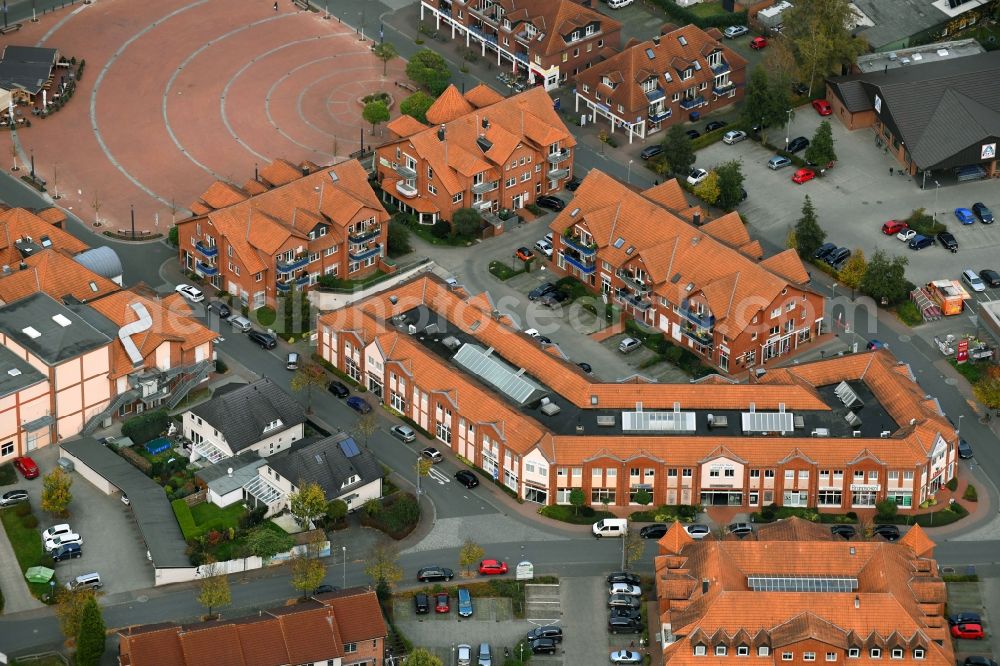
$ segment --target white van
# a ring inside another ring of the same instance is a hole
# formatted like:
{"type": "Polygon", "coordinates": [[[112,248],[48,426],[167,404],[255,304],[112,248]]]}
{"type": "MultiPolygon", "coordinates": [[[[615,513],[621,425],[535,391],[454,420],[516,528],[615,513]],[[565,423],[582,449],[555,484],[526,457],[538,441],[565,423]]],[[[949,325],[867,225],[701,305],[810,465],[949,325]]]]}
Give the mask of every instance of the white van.
{"type": "Polygon", "coordinates": [[[616,9],[624,7],[632,4],[634,0],[608,0],[608,5],[610,9],[616,9]]]}
{"type": "Polygon", "coordinates": [[[622,537],[628,532],[628,520],[621,518],[612,518],[608,519],[604,519],[593,524],[592,531],[596,538],[607,537],[622,537]]]}

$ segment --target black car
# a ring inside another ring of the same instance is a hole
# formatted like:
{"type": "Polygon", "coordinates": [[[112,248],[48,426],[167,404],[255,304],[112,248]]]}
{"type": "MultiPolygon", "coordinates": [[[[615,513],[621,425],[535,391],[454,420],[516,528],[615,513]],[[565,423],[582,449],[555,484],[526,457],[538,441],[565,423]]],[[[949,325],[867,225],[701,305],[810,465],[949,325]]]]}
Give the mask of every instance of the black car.
{"type": "Polygon", "coordinates": [[[851,249],[844,247],[840,247],[832,252],[824,258],[824,261],[833,268],[839,268],[851,255],[851,249]]]}
{"type": "Polygon", "coordinates": [[[450,581],[454,576],[454,572],[450,568],[430,566],[419,569],[417,576],[418,581],[424,582],[431,581],[441,581],[439,580],[450,581]]]}
{"type": "Polygon", "coordinates": [[[997,666],[997,662],[984,656],[974,656],[976,655],[967,657],[964,661],[964,666],[997,666]]]}
{"type": "Polygon", "coordinates": [[[640,533],[640,538],[653,539],[660,539],[665,535],[668,529],[667,525],[663,523],[655,523],[641,528],[640,533]]]}
{"type": "Polygon", "coordinates": [[[347,386],[343,383],[337,380],[332,380],[328,386],[328,391],[339,398],[345,398],[349,396],[350,392],[347,386]]]}
{"type": "Polygon", "coordinates": [[[415,614],[428,614],[430,610],[429,601],[429,596],[425,593],[418,593],[414,596],[415,614]]]}
{"type": "Polygon", "coordinates": [[[1000,273],[990,269],[984,269],[979,272],[979,276],[988,287],[993,288],[1000,287],[1000,273]]]}
{"type": "Polygon", "coordinates": [[[567,183],[565,187],[569,191],[576,191],[582,181],[577,176],[573,176],[567,183]]]}
{"type": "Polygon", "coordinates": [[[528,632],[526,637],[528,641],[532,641],[543,638],[550,639],[560,644],[563,639],[563,632],[561,627],[554,625],[546,625],[537,627],[528,632]]]}
{"type": "Polygon", "coordinates": [[[529,300],[536,300],[557,289],[556,285],[551,282],[544,282],[544,283],[533,289],[528,293],[529,300]]]}
{"type": "Polygon", "coordinates": [[[975,202],[972,207],[972,211],[980,221],[982,224],[992,224],[994,220],[991,210],[981,202],[975,202]]]}
{"type": "Polygon", "coordinates": [[[339,587],[327,584],[322,584],[313,590],[313,595],[332,593],[338,591],[339,587]]]}
{"type": "Polygon", "coordinates": [[[275,337],[260,331],[250,330],[247,335],[249,339],[259,345],[263,349],[271,350],[275,348],[277,344],[275,337]]]}
{"type": "Polygon", "coordinates": [[[954,253],[958,251],[958,243],[954,236],[949,232],[944,231],[937,234],[937,241],[941,243],[944,247],[954,253]]]}
{"type": "Polygon", "coordinates": [[[557,647],[556,641],[551,638],[539,638],[530,642],[531,651],[535,654],[555,654],[557,647]]]}
{"type": "Polygon", "coordinates": [[[846,524],[841,524],[837,525],[832,525],[830,528],[832,536],[840,536],[846,539],[852,539],[856,534],[856,530],[854,526],[846,524]]]}
{"type": "Polygon", "coordinates": [[[873,531],[873,535],[880,536],[889,541],[897,541],[900,537],[900,532],[898,527],[894,525],[884,524],[874,526],[873,531]]]}
{"type": "Polygon", "coordinates": [[[641,599],[627,594],[611,594],[609,596],[607,604],[609,608],[623,608],[638,609],[641,604],[641,599]]]}
{"type": "Polygon", "coordinates": [[[797,95],[802,96],[807,94],[809,89],[807,85],[801,82],[797,82],[792,85],[792,92],[797,95]]]}
{"type": "Polygon", "coordinates": [[[663,153],[663,148],[659,143],[654,145],[648,146],[640,152],[640,158],[644,160],[648,160],[659,155],[663,153]]]}
{"type": "Polygon", "coordinates": [[[213,300],[207,306],[209,310],[213,310],[217,312],[220,318],[227,319],[232,313],[230,307],[226,303],[217,300],[213,300]]]}
{"type": "Polygon", "coordinates": [[[569,295],[563,291],[557,290],[553,290],[542,297],[540,302],[547,307],[555,307],[555,305],[560,304],[569,299],[569,295]]]}
{"type": "Polygon", "coordinates": [[[924,248],[932,246],[935,244],[933,237],[925,236],[919,234],[909,241],[908,246],[910,249],[918,251],[924,248]]]}
{"type": "Polygon", "coordinates": [[[29,497],[27,491],[23,490],[12,490],[0,495],[0,507],[4,507],[28,501],[29,497]]]}
{"type": "Polygon", "coordinates": [[[577,364],[579,368],[588,374],[592,374],[592,368],[590,364],[585,362],[581,362],[577,364]]]}
{"type": "Polygon", "coordinates": [[[468,470],[459,470],[454,476],[455,479],[464,486],[469,489],[477,487],[479,483],[478,477],[472,472],[468,470]]]}
{"type": "Polygon", "coordinates": [[[633,585],[641,585],[641,578],[636,574],[629,572],[616,571],[618,572],[613,572],[607,576],[606,580],[608,584],[621,583],[625,583],[633,585]]]}
{"type": "Polygon", "coordinates": [[[978,613],[970,612],[961,612],[947,617],[949,625],[953,625],[969,623],[982,624],[980,615],[978,613]]]}
{"type": "Polygon", "coordinates": [[[727,126],[727,122],[723,121],[713,121],[706,124],[705,131],[708,132],[714,131],[727,126]]]}
{"type": "Polygon", "coordinates": [[[639,618],[641,615],[641,608],[614,607],[609,610],[609,617],[614,618],[618,617],[623,618],[639,618]]]}
{"type": "Polygon", "coordinates": [[[52,552],[51,556],[54,561],[59,562],[69,559],[73,559],[82,557],[82,551],[80,543],[68,543],[62,545],[52,552]]]}
{"type": "Polygon", "coordinates": [[[697,129],[689,129],[684,133],[692,140],[696,139],[701,136],[697,129]]]}
{"type": "Polygon", "coordinates": [[[824,243],[813,253],[813,258],[819,260],[825,259],[830,253],[837,249],[838,246],[832,243],[824,243]]]}
{"type": "Polygon", "coordinates": [[[973,457],[973,450],[971,446],[964,438],[960,438],[958,446],[958,452],[959,458],[964,459],[969,459],[973,457]]]}
{"type": "Polygon", "coordinates": [[[611,634],[626,633],[641,633],[643,630],[643,623],[640,617],[614,617],[609,617],[608,624],[608,628],[611,634]]]}
{"type": "Polygon", "coordinates": [[[809,144],[809,140],[805,137],[800,136],[790,141],[786,150],[790,153],[796,153],[806,149],[809,144]]]}
{"type": "Polygon", "coordinates": [[[537,206],[555,211],[562,211],[565,207],[565,202],[558,198],[550,195],[542,195],[537,197],[535,202],[537,206]]]}

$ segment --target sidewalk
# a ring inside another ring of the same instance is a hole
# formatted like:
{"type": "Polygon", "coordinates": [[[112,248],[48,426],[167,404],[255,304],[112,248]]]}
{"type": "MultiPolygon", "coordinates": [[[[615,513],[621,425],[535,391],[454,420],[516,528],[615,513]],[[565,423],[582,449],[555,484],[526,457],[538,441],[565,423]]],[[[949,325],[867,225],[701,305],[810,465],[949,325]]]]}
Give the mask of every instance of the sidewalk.
{"type": "Polygon", "coordinates": [[[0,562],[5,563],[0,568],[0,589],[3,593],[4,602],[3,613],[10,614],[44,607],[45,606],[31,595],[5,530],[0,529],[0,562]]]}

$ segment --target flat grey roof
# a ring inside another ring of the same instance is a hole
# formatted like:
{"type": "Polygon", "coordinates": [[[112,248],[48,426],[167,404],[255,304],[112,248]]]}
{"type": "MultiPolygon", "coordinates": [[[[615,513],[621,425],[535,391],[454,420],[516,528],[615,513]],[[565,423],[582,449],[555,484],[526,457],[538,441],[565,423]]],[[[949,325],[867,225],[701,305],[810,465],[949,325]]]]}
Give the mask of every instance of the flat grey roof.
{"type": "Polygon", "coordinates": [[[968,0],[957,8],[949,8],[947,0],[852,0],[852,4],[858,8],[872,24],[857,29],[854,34],[864,37],[873,49],[877,51],[888,45],[907,39],[989,2],[991,0],[968,0]]]}
{"type": "Polygon", "coordinates": [[[868,73],[900,68],[906,66],[913,66],[985,53],[985,49],[973,38],[963,40],[932,43],[905,49],[899,49],[888,52],[879,52],[862,55],[857,58],[856,65],[861,72],[868,73]]]}
{"type": "Polygon", "coordinates": [[[0,397],[11,395],[22,389],[46,380],[45,376],[26,361],[20,358],[5,347],[0,347],[0,397]]]}
{"type": "Polygon", "coordinates": [[[0,308],[0,330],[47,364],[53,366],[109,344],[112,338],[98,330],[75,313],[43,292],[38,292],[0,308]]]}
{"type": "Polygon", "coordinates": [[[100,475],[127,495],[138,526],[156,568],[184,568],[192,566],[185,552],[186,544],[170,504],[162,488],[130,463],[93,438],[87,437],[60,443],[60,449],[76,458],[100,475]]]}

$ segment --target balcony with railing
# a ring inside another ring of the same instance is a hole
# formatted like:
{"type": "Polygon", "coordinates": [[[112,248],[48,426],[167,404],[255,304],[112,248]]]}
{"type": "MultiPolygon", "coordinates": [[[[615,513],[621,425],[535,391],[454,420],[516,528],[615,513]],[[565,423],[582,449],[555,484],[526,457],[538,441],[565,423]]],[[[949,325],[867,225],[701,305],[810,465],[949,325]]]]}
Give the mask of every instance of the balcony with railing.
{"type": "Polygon", "coordinates": [[[276,285],[277,290],[280,292],[286,293],[290,291],[293,283],[293,281],[287,281],[285,282],[277,282],[276,285]]]}
{"type": "Polygon", "coordinates": [[[571,252],[564,252],[564,258],[567,263],[577,269],[584,274],[590,274],[594,272],[596,268],[596,264],[592,258],[587,258],[579,256],[571,252]]]}
{"type": "Polygon", "coordinates": [[[709,67],[715,75],[720,75],[732,70],[728,63],[724,60],[723,60],[717,65],[709,67]]]}
{"type": "Polygon", "coordinates": [[[700,95],[696,97],[686,98],[681,98],[680,103],[681,108],[688,110],[701,106],[705,104],[705,100],[703,96],[700,95]]]}
{"type": "Polygon", "coordinates": [[[564,149],[557,152],[550,152],[547,157],[549,163],[554,165],[566,160],[570,158],[571,153],[568,149],[564,149]]]}
{"type": "Polygon", "coordinates": [[[409,167],[404,164],[400,164],[394,167],[394,171],[401,177],[405,179],[414,179],[416,175],[415,169],[409,167]]]}
{"type": "Polygon", "coordinates": [[[706,346],[712,345],[713,341],[713,335],[710,330],[702,328],[685,323],[681,327],[681,333],[687,337],[695,341],[699,344],[706,346]]]}
{"type": "Polygon", "coordinates": [[[671,117],[673,111],[669,108],[665,109],[659,106],[649,106],[648,117],[651,122],[660,122],[671,117]]]}
{"type": "Polygon", "coordinates": [[[351,248],[348,252],[348,255],[351,261],[361,261],[377,255],[381,253],[382,248],[380,244],[376,243],[368,247],[363,248],[356,250],[351,248]]]}
{"type": "Polygon", "coordinates": [[[728,81],[721,84],[714,84],[712,90],[715,95],[723,95],[727,94],[731,92],[735,89],[735,85],[732,81],[728,81]]]}
{"type": "Polygon", "coordinates": [[[630,306],[640,311],[647,311],[652,304],[650,299],[632,295],[627,289],[618,288],[615,292],[615,299],[625,305],[630,306]]]}
{"type": "Polygon", "coordinates": [[[289,273],[305,267],[309,262],[309,255],[304,253],[296,256],[292,260],[278,259],[276,262],[276,267],[278,272],[289,273]]]}
{"type": "Polygon", "coordinates": [[[595,244],[585,244],[576,234],[567,233],[562,236],[563,243],[577,252],[583,257],[592,257],[597,253],[597,248],[595,244]]]}
{"type": "Polygon", "coordinates": [[[492,181],[485,181],[474,183],[471,187],[471,191],[476,194],[483,194],[492,190],[492,181]]]}
{"type": "Polygon", "coordinates": [[[469,10],[472,14],[490,22],[495,23],[497,22],[497,11],[496,6],[491,4],[488,8],[484,9],[477,5],[470,6],[469,10]]]}
{"type": "Polygon", "coordinates": [[[366,229],[360,229],[348,235],[348,238],[351,243],[363,243],[378,237],[381,233],[381,227],[377,225],[366,229]]]}
{"type": "Polygon", "coordinates": [[[217,266],[206,264],[200,261],[196,261],[195,266],[196,272],[206,276],[211,277],[218,275],[219,271],[217,266]]]}
{"type": "Polygon", "coordinates": [[[644,295],[651,292],[651,285],[637,279],[634,275],[627,271],[619,269],[615,273],[626,285],[630,289],[640,294],[644,295]]]}
{"type": "Polygon", "coordinates": [[[568,175],[569,172],[568,168],[557,168],[555,169],[550,169],[547,174],[547,177],[552,180],[558,180],[568,175]]]}
{"type": "Polygon", "coordinates": [[[690,309],[686,302],[680,306],[673,309],[678,315],[695,325],[701,328],[711,330],[714,326],[714,315],[708,314],[701,314],[696,311],[690,309]]]}
{"type": "Polygon", "coordinates": [[[415,198],[418,194],[418,190],[414,185],[410,184],[403,180],[396,181],[396,189],[399,194],[406,198],[415,198]]]}
{"type": "Polygon", "coordinates": [[[215,258],[218,254],[218,247],[213,244],[208,244],[201,240],[200,240],[195,243],[195,248],[198,252],[198,253],[207,258],[215,258]]]}

